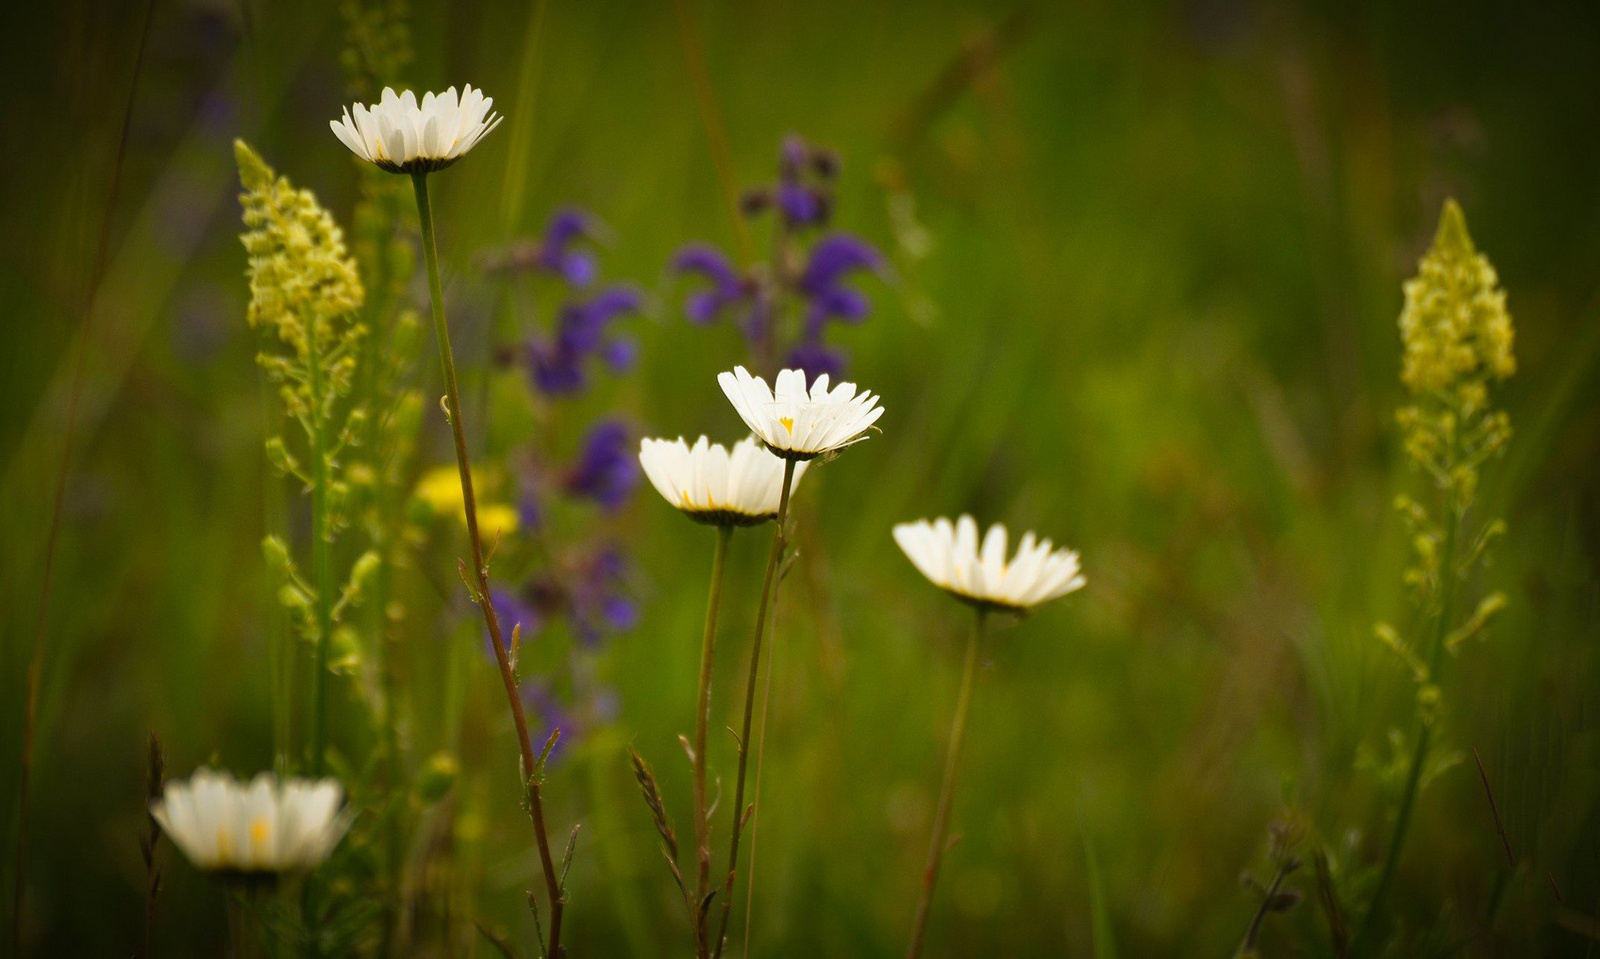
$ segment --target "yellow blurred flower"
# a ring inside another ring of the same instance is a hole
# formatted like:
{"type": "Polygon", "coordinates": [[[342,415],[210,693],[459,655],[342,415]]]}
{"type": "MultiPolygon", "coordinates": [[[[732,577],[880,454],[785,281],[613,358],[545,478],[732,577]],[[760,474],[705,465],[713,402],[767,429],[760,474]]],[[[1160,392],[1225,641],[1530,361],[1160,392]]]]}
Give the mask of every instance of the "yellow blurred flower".
{"type": "MultiPolygon", "coordinates": [[[[458,469],[453,466],[441,466],[429,470],[420,478],[414,493],[415,498],[426,504],[435,516],[451,514],[464,526],[465,513],[458,469]]],[[[489,535],[517,532],[520,524],[520,514],[514,506],[485,499],[485,495],[501,486],[501,478],[495,470],[474,471],[474,487],[478,496],[477,511],[480,528],[489,535]]]]}

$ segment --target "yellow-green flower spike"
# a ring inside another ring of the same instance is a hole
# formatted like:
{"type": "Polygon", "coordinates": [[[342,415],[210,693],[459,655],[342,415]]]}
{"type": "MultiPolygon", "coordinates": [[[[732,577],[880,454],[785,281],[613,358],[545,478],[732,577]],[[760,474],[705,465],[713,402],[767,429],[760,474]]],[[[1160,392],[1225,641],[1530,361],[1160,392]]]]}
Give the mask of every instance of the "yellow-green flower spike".
{"type": "Polygon", "coordinates": [[[1515,372],[1512,323],[1496,272],[1488,259],[1474,248],[1461,207],[1452,199],[1446,201],[1433,244],[1421,260],[1418,275],[1405,284],[1405,305],[1399,320],[1404,346],[1402,380],[1415,394],[1435,392],[1487,378],[1503,379],[1515,372]]]}
{"type": "Polygon", "coordinates": [[[286,178],[278,176],[243,140],[235,140],[235,152],[245,192],[241,195],[247,231],[240,237],[249,257],[248,274],[251,296],[248,318],[251,325],[272,327],[303,363],[314,344],[321,355],[331,355],[343,341],[360,338],[359,325],[338,323],[361,308],[365,293],[354,261],[346,249],[343,232],[310,191],[295,188],[286,178]],[[312,345],[306,338],[314,332],[319,341],[312,345]]]}

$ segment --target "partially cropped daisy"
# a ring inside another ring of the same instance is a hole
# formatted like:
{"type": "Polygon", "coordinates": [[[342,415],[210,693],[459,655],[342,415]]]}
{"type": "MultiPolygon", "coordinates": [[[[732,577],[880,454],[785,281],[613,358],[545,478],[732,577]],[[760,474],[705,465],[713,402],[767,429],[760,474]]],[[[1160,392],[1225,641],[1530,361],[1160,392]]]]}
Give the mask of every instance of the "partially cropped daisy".
{"type": "MultiPolygon", "coordinates": [[[[643,439],[638,457],[646,475],[666,500],[696,522],[718,526],[740,526],[755,525],[774,518],[779,510],[785,463],[751,437],[736,442],[731,450],[702,436],[691,447],[683,440],[643,439]]],[[[807,464],[796,463],[792,485],[797,484],[807,464]]]]}
{"type": "Polygon", "coordinates": [[[719,375],[718,383],[745,423],[772,452],[788,460],[805,461],[858,442],[883,413],[876,395],[866,391],[858,392],[855,383],[840,383],[830,391],[828,374],[819,375],[808,391],[805,371],[798,369],[781,370],[776,377],[776,390],[770,389],[763,378],[751,375],[741,366],[719,375]]]}
{"type": "Polygon", "coordinates": [[[165,832],[193,864],[202,871],[240,877],[265,877],[310,870],[324,861],[342,837],[350,821],[341,811],[342,789],[335,780],[279,779],[271,773],[262,773],[246,785],[228,774],[202,768],[188,780],[167,783],[163,797],[152,802],[149,810],[165,832]]]}
{"type": "Polygon", "coordinates": [[[970,515],[963,515],[953,523],[945,518],[898,524],[892,529],[895,540],[910,560],[934,585],[977,607],[1022,612],[1081,588],[1085,582],[1080,570],[1078,554],[1070,549],[1056,549],[1048,539],[1038,541],[1031,530],[1022,536],[1014,556],[1007,562],[1007,529],[999,522],[989,528],[980,545],[978,525],[970,515]]]}
{"type": "Polygon", "coordinates": [[[481,138],[497,126],[501,118],[490,111],[493,100],[467,84],[459,97],[454,86],[441,94],[425,93],[420,103],[410,89],[399,95],[386,86],[378,104],[347,107],[341,120],[329,121],[334,134],[355,154],[392,173],[425,173],[443,169],[472,149],[481,138]]]}

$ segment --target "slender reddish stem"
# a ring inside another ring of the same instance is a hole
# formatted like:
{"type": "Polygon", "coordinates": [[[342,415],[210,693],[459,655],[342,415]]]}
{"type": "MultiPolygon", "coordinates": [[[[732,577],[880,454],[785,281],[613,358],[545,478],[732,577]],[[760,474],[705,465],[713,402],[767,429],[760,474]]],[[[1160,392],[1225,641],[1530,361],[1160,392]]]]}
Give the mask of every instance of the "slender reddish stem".
{"type": "Polygon", "coordinates": [[[425,173],[412,174],[428,272],[433,321],[447,388],[448,418],[451,424],[472,558],[471,576],[475,586],[475,601],[482,612],[491,640],[517,733],[528,812],[533,822],[550,912],[548,955],[559,959],[566,954],[559,942],[565,898],[551,852],[544,814],[538,755],[534,750],[514,672],[491,596],[479,525],[455,367],[445,318],[434,228],[425,173]]]}

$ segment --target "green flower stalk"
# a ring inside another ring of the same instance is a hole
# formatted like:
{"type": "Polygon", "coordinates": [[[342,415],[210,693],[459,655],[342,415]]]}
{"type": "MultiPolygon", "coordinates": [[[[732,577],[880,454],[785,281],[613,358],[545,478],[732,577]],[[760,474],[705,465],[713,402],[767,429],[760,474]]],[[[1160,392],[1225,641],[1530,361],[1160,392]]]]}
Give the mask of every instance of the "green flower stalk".
{"type": "Polygon", "coordinates": [[[1508,415],[1490,406],[1490,387],[1514,373],[1513,325],[1493,266],[1473,245],[1460,205],[1451,199],[1445,204],[1434,242],[1420,262],[1418,274],[1404,285],[1405,304],[1399,320],[1404,350],[1401,378],[1412,398],[1397,414],[1408,460],[1428,479],[1435,502],[1431,507],[1402,494],[1395,503],[1412,532],[1413,562],[1404,575],[1427,631],[1423,638],[1409,639],[1387,623],[1375,628],[1380,642],[1393,651],[1415,684],[1415,731],[1393,832],[1356,946],[1360,946],[1373,933],[1395,875],[1418,793],[1430,777],[1450,763],[1431,762],[1445,697],[1441,684],[1444,655],[1480,632],[1507,601],[1503,593],[1489,593],[1469,608],[1460,598],[1463,581],[1484,564],[1491,542],[1505,530],[1499,518],[1469,524],[1483,465],[1503,453],[1512,434],[1508,415]]]}
{"type": "MultiPolygon", "coordinates": [[[[350,482],[340,452],[359,441],[369,422],[366,407],[349,402],[367,330],[359,318],[366,296],[354,259],[348,254],[341,229],[311,193],[276,175],[246,143],[234,142],[242,185],[250,299],[248,324],[273,336],[275,343],[258,354],[258,361],[278,390],[287,417],[301,427],[303,443],[272,435],[265,444],[274,468],[300,480],[312,497],[310,576],[302,575],[285,542],[272,536],[264,543],[265,558],[281,579],[280,598],[296,618],[299,632],[313,647],[309,765],[313,777],[325,771],[327,730],[327,675],[330,670],[330,648],[337,641],[353,656],[354,637],[337,631],[342,612],[358,599],[377,567],[370,553],[355,560],[343,585],[335,590],[334,537],[349,523],[350,482]]],[[[279,690],[280,703],[290,700],[292,688],[279,690]]]]}

